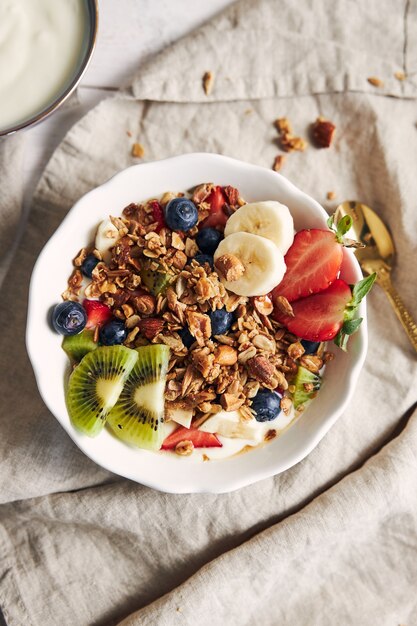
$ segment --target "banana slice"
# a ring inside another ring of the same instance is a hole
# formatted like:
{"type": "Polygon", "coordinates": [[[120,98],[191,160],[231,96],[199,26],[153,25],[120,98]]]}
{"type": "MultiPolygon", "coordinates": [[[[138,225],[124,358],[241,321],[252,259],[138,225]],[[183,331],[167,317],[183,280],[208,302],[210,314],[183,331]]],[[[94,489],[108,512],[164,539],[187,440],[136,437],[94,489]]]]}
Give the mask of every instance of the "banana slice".
{"type": "Polygon", "coordinates": [[[201,431],[215,433],[221,436],[227,437],[253,440],[254,443],[259,443],[263,437],[263,430],[262,425],[254,419],[248,422],[241,421],[239,411],[226,412],[222,411],[206,420],[199,428],[201,431]]]}
{"type": "Polygon", "coordinates": [[[281,282],[286,270],[284,259],[283,255],[273,242],[263,237],[245,232],[238,232],[230,235],[220,242],[214,255],[214,263],[223,283],[227,289],[238,295],[245,296],[258,296],[265,295],[281,282]]]}
{"type": "Polygon", "coordinates": [[[244,205],[231,215],[227,221],[224,233],[225,237],[237,232],[246,232],[267,238],[275,243],[275,244],[284,255],[292,244],[294,237],[294,226],[293,219],[288,207],[276,201],[265,201],[244,205]]]}
{"type": "Polygon", "coordinates": [[[119,231],[113,224],[109,218],[107,218],[100,223],[98,227],[95,239],[95,248],[100,252],[102,256],[105,261],[109,260],[110,256],[110,250],[115,244],[119,237],[119,231]]]}

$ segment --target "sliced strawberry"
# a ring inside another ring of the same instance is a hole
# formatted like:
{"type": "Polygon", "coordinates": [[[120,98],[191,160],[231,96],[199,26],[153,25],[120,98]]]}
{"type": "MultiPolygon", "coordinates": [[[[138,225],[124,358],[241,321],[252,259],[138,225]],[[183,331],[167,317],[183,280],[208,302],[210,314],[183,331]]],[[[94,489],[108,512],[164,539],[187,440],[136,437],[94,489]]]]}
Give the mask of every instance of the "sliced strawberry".
{"type": "Polygon", "coordinates": [[[285,261],[287,269],[282,281],[272,292],[273,299],[279,296],[283,296],[290,302],[326,289],[338,276],[343,258],[343,248],[336,238],[335,233],[329,230],[310,229],[300,231],[295,235],[293,243],[285,256],[285,261]]]}
{"type": "Polygon", "coordinates": [[[165,222],[163,212],[163,210],[160,204],[156,201],[152,201],[150,204],[152,208],[152,211],[153,221],[157,223],[157,224],[156,232],[159,232],[164,226],[165,228],[165,222]]]}
{"type": "Polygon", "coordinates": [[[328,288],[318,293],[300,299],[292,303],[294,318],[283,313],[277,308],[273,314],[275,319],[286,326],[289,331],[301,339],[317,342],[326,341],[334,338],[342,327],[344,323],[346,307],[352,301],[352,293],[348,284],[341,279],[336,279],[328,288]]]}
{"type": "Polygon", "coordinates": [[[162,449],[174,449],[179,442],[186,441],[192,441],[194,448],[209,447],[222,447],[221,443],[215,434],[201,431],[194,428],[189,429],[181,426],[168,436],[164,441],[162,445],[162,449]]]}
{"type": "Polygon", "coordinates": [[[223,210],[223,208],[226,203],[226,198],[221,187],[220,186],[216,186],[206,200],[210,205],[210,215],[201,223],[206,227],[219,227],[224,228],[227,221],[228,217],[223,210]]]}
{"type": "Polygon", "coordinates": [[[113,317],[112,312],[108,306],[97,300],[91,300],[85,299],[83,302],[83,306],[86,311],[87,315],[87,322],[85,328],[88,329],[92,329],[98,326],[102,326],[113,317]]]}

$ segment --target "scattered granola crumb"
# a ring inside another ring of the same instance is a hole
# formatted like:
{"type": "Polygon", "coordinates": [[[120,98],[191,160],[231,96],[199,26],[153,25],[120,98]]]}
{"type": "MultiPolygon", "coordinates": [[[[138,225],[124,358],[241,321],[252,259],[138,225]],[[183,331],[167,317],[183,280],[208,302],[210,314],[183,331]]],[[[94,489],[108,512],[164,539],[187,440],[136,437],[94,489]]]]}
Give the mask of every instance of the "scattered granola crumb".
{"type": "Polygon", "coordinates": [[[264,440],[267,441],[274,439],[276,437],[277,433],[275,429],[269,429],[265,435],[264,440]]]}
{"type": "Polygon", "coordinates": [[[251,115],[254,111],[253,109],[249,108],[245,110],[244,113],[246,115],[251,115]]]}
{"type": "Polygon", "coordinates": [[[132,132],[129,130],[127,130],[126,133],[128,137],[132,137],[132,132]]]}
{"type": "Polygon", "coordinates": [[[337,127],[330,121],[320,116],[312,126],[312,136],[315,143],[317,147],[324,148],[329,148],[332,142],[334,133],[337,127]]]}
{"type": "Polygon", "coordinates": [[[336,197],[336,193],[333,191],[328,191],[326,195],[327,199],[330,200],[334,200],[336,197]]]}
{"type": "Polygon", "coordinates": [[[206,95],[210,95],[212,91],[214,83],[214,74],[210,71],[208,71],[204,74],[203,79],[203,88],[206,95]]]}
{"type": "Polygon", "coordinates": [[[277,172],[280,171],[285,161],[285,156],[283,155],[277,155],[274,160],[273,164],[272,169],[277,172]]]}
{"type": "Polygon", "coordinates": [[[280,134],[290,134],[292,133],[292,129],[291,125],[289,121],[286,117],[282,118],[279,118],[275,120],[274,124],[276,128],[280,134]]]}
{"type": "Polygon", "coordinates": [[[289,133],[283,133],[281,136],[281,145],[283,149],[287,152],[298,151],[304,151],[307,147],[307,142],[303,138],[295,136],[289,133]]]}
{"type": "Polygon", "coordinates": [[[384,82],[380,79],[376,77],[368,77],[367,80],[371,85],[378,88],[382,88],[384,86],[384,82]]]}
{"type": "Polygon", "coordinates": [[[397,80],[402,81],[406,80],[407,76],[404,72],[400,71],[398,71],[394,73],[394,76],[397,80]]]}
{"type": "Polygon", "coordinates": [[[210,458],[205,454],[203,454],[202,457],[203,461],[205,462],[210,460],[210,458]]]}
{"type": "Polygon", "coordinates": [[[132,146],[132,151],[131,153],[133,157],[137,158],[141,158],[144,156],[145,152],[144,148],[142,145],[142,144],[135,142],[132,146]]]}
{"type": "Polygon", "coordinates": [[[176,446],[175,449],[176,454],[183,456],[187,456],[191,455],[194,449],[194,445],[193,445],[192,441],[187,440],[179,442],[176,446]]]}

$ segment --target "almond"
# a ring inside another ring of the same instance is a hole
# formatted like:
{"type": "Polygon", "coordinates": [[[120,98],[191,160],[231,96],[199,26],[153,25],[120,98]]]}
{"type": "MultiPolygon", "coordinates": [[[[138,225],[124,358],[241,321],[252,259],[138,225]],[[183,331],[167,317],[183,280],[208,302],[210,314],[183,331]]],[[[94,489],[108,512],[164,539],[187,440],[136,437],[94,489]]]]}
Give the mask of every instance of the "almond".
{"type": "Polygon", "coordinates": [[[233,347],[226,345],[221,345],[216,348],[214,355],[214,361],[221,365],[233,365],[237,362],[238,356],[237,351],[233,347]]]}
{"type": "Polygon", "coordinates": [[[146,318],[139,321],[138,325],[141,332],[147,339],[151,340],[155,337],[163,330],[164,320],[160,318],[146,318]]]}
{"type": "Polygon", "coordinates": [[[226,281],[231,282],[238,280],[245,273],[245,268],[242,262],[234,255],[230,254],[226,254],[219,257],[215,262],[215,266],[219,273],[224,277],[226,281]]]}
{"type": "Polygon", "coordinates": [[[262,384],[266,386],[270,386],[276,376],[277,372],[275,367],[269,362],[267,358],[260,356],[255,356],[247,361],[247,365],[248,371],[252,378],[254,378],[262,384]]]}

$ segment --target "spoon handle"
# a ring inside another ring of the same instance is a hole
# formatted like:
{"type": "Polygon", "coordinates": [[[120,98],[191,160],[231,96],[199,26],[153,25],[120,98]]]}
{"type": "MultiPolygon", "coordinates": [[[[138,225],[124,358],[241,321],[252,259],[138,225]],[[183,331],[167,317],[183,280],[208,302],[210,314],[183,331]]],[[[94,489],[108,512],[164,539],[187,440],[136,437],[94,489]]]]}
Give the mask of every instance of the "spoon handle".
{"type": "Polygon", "coordinates": [[[376,282],[383,288],[388,298],[392,305],[395,312],[407,334],[411,343],[417,352],[417,326],[392,283],[389,270],[383,268],[378,269],[376,282]]]}

